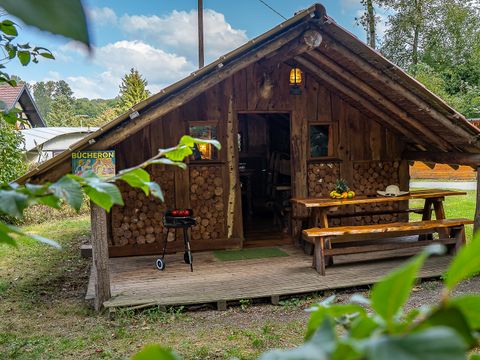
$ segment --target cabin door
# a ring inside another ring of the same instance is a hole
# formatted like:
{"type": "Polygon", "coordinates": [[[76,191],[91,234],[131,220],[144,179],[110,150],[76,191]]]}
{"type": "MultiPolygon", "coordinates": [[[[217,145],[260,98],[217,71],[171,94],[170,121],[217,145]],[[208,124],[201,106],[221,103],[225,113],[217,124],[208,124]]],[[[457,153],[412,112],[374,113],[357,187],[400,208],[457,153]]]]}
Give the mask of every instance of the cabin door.
{"type": "Polygon", "coordinates": [[[291,243],[290,230],[291,208],[290,200],[291,196],[290,127],[290,113],[248,113],[238,115],[239,123],[238,145],[239,149],[239,176],[241,184],[243,223],[245,241],[244,245],[248,246],[291,243]]]}

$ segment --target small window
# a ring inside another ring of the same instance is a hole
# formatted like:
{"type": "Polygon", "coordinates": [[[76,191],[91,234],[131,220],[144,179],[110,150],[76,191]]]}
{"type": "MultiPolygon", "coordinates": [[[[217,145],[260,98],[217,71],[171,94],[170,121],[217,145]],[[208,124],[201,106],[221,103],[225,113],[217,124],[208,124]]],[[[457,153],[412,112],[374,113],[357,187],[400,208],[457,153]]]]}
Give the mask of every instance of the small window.
{"type": "Polygon", "coordinates": [[[314,124],[309,126],[309,130],[310,157],[313,158],[332,156],[332,148],[331,129],[331,125],[321,124],[314,124]]]}
{"type": "MultiPolygon", "coordinates": [[[[190,136],[197,138],[202,139],[208,140],[217,139],[217,125],[207,124],[209,125],[191,125],[189,129],[190,136]]],[[[199,144],[194,147],[193,156],[194,160],[218,160],[218,153],[217,149],[213,146],[209,144],[199,144]]]]}

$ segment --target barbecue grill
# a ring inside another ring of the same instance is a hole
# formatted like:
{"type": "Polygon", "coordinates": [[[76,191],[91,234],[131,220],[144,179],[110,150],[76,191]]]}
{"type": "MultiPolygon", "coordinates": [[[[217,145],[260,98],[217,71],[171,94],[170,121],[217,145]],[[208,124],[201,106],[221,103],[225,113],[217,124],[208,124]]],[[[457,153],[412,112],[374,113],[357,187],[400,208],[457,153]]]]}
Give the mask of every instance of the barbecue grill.
{"type": "Polygon", "coordinates": [[[165,258],[168,242],[168,237],[170,230],[175,231],[180,228],[183,229],[184,251],[184,262],[190,265],[191,272],[193,272],[193,262],[188,233],[188,229],[196,224],[196,220],[193,216],[193,210],[191,209],[180,210],[180,209],[166,211],[163,218],[163,224],[166,229],[162,257],[156,260],[156,267],[160,270],[165,270],[165,258]]]}

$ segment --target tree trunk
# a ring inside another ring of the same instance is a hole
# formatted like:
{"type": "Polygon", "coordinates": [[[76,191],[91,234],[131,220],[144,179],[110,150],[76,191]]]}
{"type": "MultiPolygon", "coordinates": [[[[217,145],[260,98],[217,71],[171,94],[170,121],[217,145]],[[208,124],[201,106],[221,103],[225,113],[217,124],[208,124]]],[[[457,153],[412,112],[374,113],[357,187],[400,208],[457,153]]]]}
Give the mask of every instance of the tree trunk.
{"type": "Polygon", "coordinates": [[[423,20],[422,5],[422,0],[415,0],[414,3],[415,8],[414,31],[414,36],[412,48],[412,55],[413,73],[415,76],[416,70],[416,66],[418,63],[418,56],[419,38],[423,20]]]}
{"type": "Polygon", "coordinates": [[[366,4],[365,2],[367,12],[366,17],[367,15],[367,23],[368,27],[367,34],[367,41],[369,46],[374,49],[376,48],[376,24],[375,13],[373,4],[373,0],[366,0],[366,4]]]}

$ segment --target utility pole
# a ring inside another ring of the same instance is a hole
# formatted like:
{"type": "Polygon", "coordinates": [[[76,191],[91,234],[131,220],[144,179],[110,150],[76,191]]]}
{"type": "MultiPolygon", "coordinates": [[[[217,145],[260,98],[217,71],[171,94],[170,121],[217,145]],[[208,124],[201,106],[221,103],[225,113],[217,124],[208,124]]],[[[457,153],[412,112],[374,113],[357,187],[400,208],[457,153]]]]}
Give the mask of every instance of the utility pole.
{"type": "Polygon", "coordinates": [[[203,22],[203,0],[198,0],[198,7],[197,11],[198,15],[198,36],[199,58],[199,68],[203,68],[204,66],[204,43],[203,22]]]}

